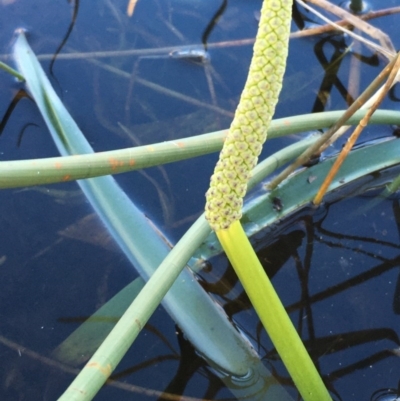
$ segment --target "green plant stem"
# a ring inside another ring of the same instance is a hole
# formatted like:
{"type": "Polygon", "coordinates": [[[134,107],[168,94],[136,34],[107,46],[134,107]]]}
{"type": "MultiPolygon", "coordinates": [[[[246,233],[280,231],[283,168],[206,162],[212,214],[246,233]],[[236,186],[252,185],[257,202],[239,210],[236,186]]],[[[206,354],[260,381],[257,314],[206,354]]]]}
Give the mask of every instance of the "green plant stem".
{"type": "MultiPolygon", "coordinates": [[[[271,191],[262,190],[246,202],[243,209],[243,217],[241,221],[246,233],[249,238],[263,231],[268,227],[272,227],[311,202],[322,183],[326,175],[337,157],[330,157],[311,167],[297,171],[275,189],[271,191]],[[277,211],[273,201],[276,197],[281,201],[282,209],[277,211]]],[[[352,150],[343,165],[339,175],[335,177],[328,191],[335,191],[362,177],[374,176],[381,176],[381,185],[389,183],[386,175],[379,172],[400,163],[400,140],[393,138],[389,140],[374,141],[373,144],[352,150]]],[[[223,252],[216,236],[213,232],[192,257],[195,259],[202,258],[207,260],[223,252]]],[[[368,208],[373,207],[375,203],[386,198],[390,194],[386,187],[385,192],[370,200],[368,208]]],[[[284,156],[281,151],[267,159],[270,170],[272,159],[279,155],[279,161],[284,156]]],[[[264,160],[253,171],[259,170],[263,166],[264,160]]],[[[262,176],[268,175],[270,171],[260,172],[262,176]]],[[[365,209],[356,211],[361,215],[365,209]]],[[[292,153],[292,159],[297,157],[292,153]]],[[[259,174],[254,174],[254,179],[259,174]]],[[[301,153],[300,147],[297,153],[301,153]]]]}
{"type": "MultiPolygon", "coordinates": [[[[178,266],[183,271],[164,299],[164,307],[200,353],[207,356],[220,369],[238,376],[245,376],[249,370],[245,362],[249,353],[248,346],[245,342],[189,271],[184,266],[178,266]],[[217,325],[219,330],[215,331],[217,325]]],[[[170,251],[170,246],[154,224],[134,204],[111,176],[106,176],[79,181],[78,183],[90,203],[115,241],[142,277],[148,280],[170,251]]],[[[23,34],[17,38],[15,46],[15,57],[19,67],[26,78],[28,88],[38,107],[61,154],[76,154],[92,152],[92,148],[56,94],[29,46],[23,34]]],[[[190,244],[186,244],[187,248],[193,252],[190,244]]]]}
{"type": "MultiPolygon", "coordinates": [[[[100,363],[103,368],[116,366],[123,355],[124,350],[133,342],[139,333],[140,328],[131,322],[140,322],[141,328],[145,325],[155,308],[167,291],[168,287],[192,255],[195,248],[196,250],[210,233],[210,227],[202,214],[176,245],[149,280],[134,302],[128,309],[112,332],[80,373],[59,400],[64,401],[79,401],[90,400],[100,389],[107,378],[103,369],[97,370],[93,369],[94,363],[100,363]],[[103,357],[110,354],[107,359],[103,357]],[[100,361],[97,356],[102,357],[100,361]]],[[[316,138],[308,138],[290,146],[291,152],[287,149],[282,150],[265,160],[255,168],[249,183],[249,189],[258,183],[264,176],[280,166],[285,162],[310,144],[316,138]]],[[[273,378],[269,378],[267,388],[263,389],[262,394],[267,395],[270,391],[274,391],[275,396],[274,400],[287,400],[287,396],[279,386],[271,386],[273,378]]],[[[252,355],[248,355],[248,364],[252,355]]],[[[236,391],[241,386],[235,385],[236,391]]],[[[245,379],[239,380],[245,384],[245,379]]]]}
{"type": "MultiPolygon", "coordinates": [[[[77,180],[111,174],[116,174],[174,162],[215,152],[221,151],[227,131],[223,130],[194,137],[178,139],[173,141],[104,152],[30,160],[6,161],[0,161],[0,188],[14,188],[77,180]]],[[[295,133],[325,128],[334,124],[344,111],[339,111],[301,115],[273,120],[268,131],[268,137],[272,139],[295,133]]],[[[378,110],[370,120],[369,124],[400,124],[400,112],[389,110],[378,110]]],[[[346,123],[351,125],[357,124],[366,113],[366,111],[358,111],[346,123]]]]}
{"type": "Polygon", "coordinates": [[[0,69],[1,69],[8,73],[12,75],[22,82],[25,80],[23,75],[22,75],[17,71],[12,68],[6,64],[0,61],[0,69]]]}
{"type": "MultiPolygon", "coordinates": [[[[134,338],[162,299],[165,308],[197,350],[215,367],[223,372],[222,378],[239,377],[242,393],[246,390],[267,393],[274,399],[283,401],[288,399],[288,394],[264,366],[254,351],[200,285],[189,270],[184,268],[191,255],[209,230],[206,224],[194,225],[195,233],[191,231],[185,235],[186,241],[182,241],[170,253],[170,247],[155,226],[129,199],[116,183],[113,177],[100,177],[87,180],[82,180],[78,183],[93,207],[115,240],[135,267],[143,277],[149,278],[161,263],[163,272],[155,275],[149,290],[135,303],[136,309],[128,308],[128,317],[122,320],[116,331],[111,331],[108,345],[112,344],[109,351],[107,346],[101,347],[101,351],[89,364],[83,375],[76,382],[80,387],[72,386],[70,399],[90,400],[100,388],[129,346],[132,327],[134,338]]],[[[22,33],[17,39],[15,46],[15,58],[27,81],[27,85],[39,109],[60,152],[65,155],[87,153],[92,152],[92,148],[83,135],[55,92],[22,33]]],[[[239,388],[236,383],[232,388],[234,392],[239,388]]]]}
{"type": "Polygon", "coordinates": [[[383,192],[383,196],[386,197],[392,194],[400,188],[400,176],[398,176],[389,184],[388,184],[383,192]]]}
{"type": "Polygon", "coordinates": [[[282,304],[263,268],[239,221],[235,221],[225,230],[218,230],[216,234],[247,294],[259,317],[296,386],[304,400],[315,401],[332,400],[321,378],[282,304]]]}
{"type": "MultiPolygon", "coordinates": [[[[186,246],[186,241],[182,241],[181,245],[177,244],[174,254],[170,253],[151,277],[142,290],[129,307],[111,332],[79,374],[57,401],[81,401],[92,400],[97,393],[107,380],[129,348],[181,272],[182,267],[191,256],[192,252],[191,248],[186,246]]],[[[195,244],[202,242],[209,231],[207,226],[200,221],[191,227],[184,235],[184,239],[195,244]]]]}
{"type": "MultiPolygon", "coordinates": [[[[351,164],[348,168],[349,172],[353,172],[358,169],[356,176],[358,177],[364,175],[366,171],[370,171],[370,166],[361,167],[363,160],[370,159],[375,163],[373,167],[373,171],[379,170],[385,166],[385,160],[388,155],[390,159],[395,158],[391,163],[398,162],[398,147],[395,142],[385,142],[377,146],[373,146],[369,149],[367,148],[357,150],[349,156],[351,164]],[[371,159],[372,154],[379,156],[379,162],[373,158],[371,159]],[[374,150],[381,147],[385,150],[374,150]],[[352,161],[353,157],[357,160],[352,161]]],[[[295,182],[295,187],[292,189],[290,194],[275,194],[283,197],[284,207],[288,206],[288,211],[293,211],[293,208],[289,206],[289,199],[295,202],[293,207],[299,207],[294,200],[293,194],[312,191],[306,198],[304,193],[299,195],[299,199],[307,201],[313,197],[319,185],[317,181],[308,185],[313,188],[306,191],[304,183],[310,174],[320,177],[321,180],[328,169],[333,162],[328,160],[313,167],[309,170],[303,171],[300,175],[302,179],[297,176],[292,177],[291,180],[295,182]],[[320,168],[324,168],[322,172],[320,168]]],[[[185,237],[190,243],[194,242],[196,248],[198,245],[198,240],[209,232],[209,228],[203,216],[195,223],[194,230],[198,233],[193,237],[189,236],[185,237]],[[199,238],[196,237],[200,234],[199,238]]],[[[180,260],[181,251],[188,248],[187,244],[182,243],[174,249],[178,258],[177,260],[174,253],[170,255],[169,260],[173,260],[177,264],[184,261],[180,260]]],[[[131,320],[139,319],[144,326],[143,310],[140,308],[136,310],[136,314],[129,315],[131,320]]],[[[118,342],[128,340],[122,335],[115,336],[110,339],[111,342],[110,347],[116,347],[118,342]]],[[[149,285],[146,289],[147,292],[143,295],[147,301],[155,295],[153,285],[149,285]]],[[[270,302],[268,297],[268,302],[261,306],[267,308],[265,312],[270,312],[270,302]]],[[[273,160],[276,156],[272,156],[269,160],[269,169],[274,165],[273,160]]],[[[272,209],[270,214],[274,216],[275,220],[280,218],[272,209]]],[[[161,271],[164,280],[169,271],[165,270],[161,271]]],[[[243,249],[244,241],[240,240],[240,245],[239,249],[243,249]]],[[[82,394],[82,398],[69,398],[75,401],[84,399],[82,394]]],[[[246,264],[252,262],[245,255],[246,264]]],[[[255,185],[254,178],[253,178],[250,185],[255,185]]],[[[338,179],[337,185],[342,185],[340,179],[338,179]]],[[[265,204],[259,206],[265,211],[265,204]]],[[[154,276],[150,280],[156,280],[158,276],[154,276]]],[[[286,183],[286,186],[292,187],[291,183],[286,183]]],[[[254,280],[257,284],[258,280],[256,276],[254,280]]],[[[259,178],[256,172],[253,176],[259,178]]],[[[355,178],[350,173],[351,179],[355,178]]],[[[69,395],[73,393],[71,388],[69,395]]],[[[261,167],[257,166],[257,171],[261,167]]],[[[101,382],[96,384],[100,386],[101,382]]],[[[124,328],[124,324],[120,327],[124,328]]],[[[308,391],[306,387],[304,391],[308,391]]],[[[250,285],[254,284],[251,281],[250,285]]],[[[289,358],[292,356],[289,353],[289,358]]],[[[163,264],[167,262],[166,260],[163,264]]]]}
{"type": "Polygon", "coordinates": [[[206,196],[205,216],[220,241],[257,313],[283,361],[297,388],[305,401],[330,401],[331,398],[321,378],[271,284],[246,236],[239,220],[242,214],[243,198],[245,194],[252,169],[257,163],[279,97],[286,65],[291,18],[292,2],[288,0],[263,1],[260,20],[248,76],[227,137],[214,170],[206,196]]]}

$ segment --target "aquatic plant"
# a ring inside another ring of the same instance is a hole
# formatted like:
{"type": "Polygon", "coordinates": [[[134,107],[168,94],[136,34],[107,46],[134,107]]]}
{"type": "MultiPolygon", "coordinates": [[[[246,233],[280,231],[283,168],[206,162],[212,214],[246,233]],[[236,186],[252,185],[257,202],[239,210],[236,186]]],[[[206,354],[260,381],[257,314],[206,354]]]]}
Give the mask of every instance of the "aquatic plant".
{"type": "MultiPolygon", "coordinates": [[[[126,254],[130,256],[133,264],[139,268],[143,268],[142,274],[147,278],[153,273],[153,269],[161,264],[136,299],[116,327],[115,333],[93,357],[87,366],[96,373],[88,376],[80,376],[74,384],[74,389],[65,393],[66,399],[76,399],[76,385],[82,385],[85,390],[87,399],[91,398],[113,369],[143,325],[191,256],[209,232],[203,218],[199,220],[172,252],[168,255],[169,250],[155,232],[150,229],[144,217],[119,190],[113,180],[108,177],[104,179],[82,181],[80,185],[93,206],[126,254]],[[122,223],[132,216],[138,219],[127,224],[139,226],[144,238],[152,243],[155,249],[160,250],[160,254],[150,260],[143,259],[138,249],[141,244],[131,241],[131,231],[126,231],[122,223]],[[121,204],[114,203],[115,199],[107,199],[106,193],[118,193],[121,204]],[[111,354],[104,357],[104,350],[111,354]],[[177,254],[182,258],[176,261],[177,254]],[[149,293],[157,295],[150,298],[149,293]],[[122,214],[122,210],[126,210],[126,214],[122,214]],[[99,370],[99,364],[104,367],[99,370]]],[[[121,171],[140,167],[132,156],[119,152],[104,156],[108,166],[99,169],[91,167],[91,171],[81,172],[85,165],[97,160],[89,155],[92,151],[75,124],[66,111],[49,84],[22,35],[19,35],[16,47],[16,55],[22,75],[26,78],[27,84],[35,99],[60,150],[64,155],[87,153],[79,159],[73,159],[80,178],[85,178],[91,175],[101,175],[115,170],[115,166],[121,171]]],[[[179,313],[170,308],[169,312],[179,323],[192,342],[201,350],[216,367],[235,376],[245,376],[249,369],[249,365],[241,363],[250,356],[266,378],[268,373],[260,367],[259,360],[250,349],[243,344],[240,336],[232,328],[222,315],[215,311],[215,321],[227,330],[221,336],[221,340],[215,342],[214,336],[207,332],[206,327],[213,309],[212,303],[203,295],[199,295],[201,301],[195,300],[196,306],[188,307],[189,311],[203,304],[204,310],[203,320],[198,320],[197,316],[185,326],[185,322],[179,319],[179,313]],[[233,345],[239,344],[244,353],[232,353],[233,345]],[[210,350],[210,338],[214,339],[215,349],[210,350]],[[232,344],[225,346],[227,338],[232,338],[232,344]],[[195,334],[191,335],[191,329],[195,334]]],[[[44,177],[41,183],[53,180],[72,179],[71,165],[67,165],[66,160],[58,159],[60,166],[57,172],[58,178],[48,172],[48,178],[44,177]]],[[[175,291],[178,300],[170,303],[181,303],[178,298],[184,296],[184,303],[188,304],[187,299],[193,291],[202,294],[195,285],[187,286],[188,281],[192,281],[189,274],[185,283],[175,291]]],[[[295,149],[286,150],[280,157],[282,162],[287,161],[288,153],[297,154],[317,138],[312,138],[297,145],[295,149]]],[[[224,242],[224,232],[217,226],[217,234],[228,247],[234,243],[236,232],[224,242]]],[[[299,386],[304,385],[303,397],[307,400],[307,394],[310,390],[305,381],[301,377],[298,381],[299,386]]],[[[4,164],[4,169],[10,167],[14,173],[17,168],[23,166],[22,161],[14,164],[4,164]]],[[[5,185],[17,186],[16,180],[4,176],[5,185]]],[[[214,140],[214,150],[221,146],[221,135],[214,140]]],[[[259,176],[271,171],[270,165],[274,160],[269,160],[269,164],[259,176]]],[[[242,198],[245,191],[246,181],[243,187],[238,191],[242,198]]],[[[241,245],[247,241],[242,235],[239,239],[241,245]]],[[[284,392],[279,392],[279,398],[287,397],[284,392]]],[[[47,161],[49,166],[54,166],[55,160],[47,161]]],[[[176,151],[169,161],[174,159],[180,151],[176,151]]],[[[254,155],[249,167],[253,167],[255,163],[254,155]]],[[[288,363],[300,364],[299,359],[288,363]]],[[[245,179],[249,178],[251,172],[246,172],[245,179]]],[[[235,244],[233,254],[239,247],[235,244]]],[[[32,167],[28,167],[28,171],[33,171],[32,167]]],[[[259,152],[258,144],[255,153],[259,152]]],[[[394,121],[399,117],[396,113],[394,121]]],[[[16,174],[21,177],[21,171],[16,174]]],[[[283,314],[283,307],[279,313],[283,314]]],[[[165,158],[160,156],[164,163],[165,158]]],[[[168,298],[166,304],[168,310],[168,298]]]]}

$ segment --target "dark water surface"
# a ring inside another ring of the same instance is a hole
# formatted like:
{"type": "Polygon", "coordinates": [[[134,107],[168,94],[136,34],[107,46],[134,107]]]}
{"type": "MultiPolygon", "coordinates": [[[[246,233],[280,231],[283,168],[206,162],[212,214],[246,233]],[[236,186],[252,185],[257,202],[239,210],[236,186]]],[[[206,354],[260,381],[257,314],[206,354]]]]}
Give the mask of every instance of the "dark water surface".
{"type": "MultiPolygon", "coordinates": [[[[214,131],[228,126],[244,83],[251,54],[251,46],[239,44],[242,40],[254,37],[257,27],[255,15],[261,5],[260,1],[229,0],[228,7],[208,39],[211,63],[203,65],[168,57],[171,46],[178,51],[187,44],[202,47],[202,34],[220,4],[209,0],[143,0],[138,2],[133,18],[126,17],[126,0],[72,1],[4,1],[0,2],[0,54],[10,54],[14,29],[27,28],[30,43],[59,95],[96,151],[100,151],[156,142],[214,131]],[[130,49],[162,49],[149,57],[149,52],[131,56],[108,55],[92,58],[82,53],[116,51],[130,49]],[[53,61],[53,56],[66,34],[77,4],[76,21],[59,57],[53,61]],[[237,41],[234,46],[213,47],[212,42],[237,41]],[[185,95],[193,100],[184,100],[162,88],[185,95]],[[160,85],[158,91],[150,88],[149,83],[160,85]]],[[[394,350],[399,348],[398,321],[400,306],[398,278],[399,254],[399,199],[395,196],[362,215],[356,213],[373,193],[369,193],[327,205],[316,213],[301,212],[260,244],[260,256],[297,325],[331,390],[344,400],[368,400],[374,391],[387,387],[396,388],[399,377],[399,360],[394,350]]],[[[0,198],[0,400],[55,400],[75,377],[44,359],[87,317],[137,276],[122,253],[104,245],[83,222],[92,210],[74,182],[37,188],[1,190],[0,198]]],[[[233,397],[196,355],[161,306],[116,371],[116,378],[135,387],[123,390],[107,387],[95,398],[99,400],[158,400],[163,391],[199,398],[218,399],[233,397]]],[[[137,204],[174,240],[178,240],[204,208],[204,196],[217,156],[211,155],[162,167],[116,176],[118,182],[137,204]]],[[[340,84],[334,85],[325,104],[321,103],[321,86],[332,67],[324,69],[320,61],[344,52],[352,40],[334,37],[296,39],[292,41],[284,87],[275,117],[346,108],[346,100],[339,90],[340,84]]],[[[225,260],[219,258],[212,261],[212,270],[201,278],[211,293],[219,293],[218,300],[252,341],[268,367],[291,389],[287,376],[225,260]]],[[[23,98],[10,115],[0,137],[0,161],[54,156],[58,153],[34,104],[23,98]]],[[[360,88],[365,87],[386,64],[363,46],[360,51],[368,62],[360,65],[360,88]]],[[[4,116],[21,86],[0,71],[0,115],[4,116]]],[[[394,15],[373,21],[399,46],[398,17],[394,15]]],[[[347,88],[351,56],[349,52],[342,60],[335,81],[347,88]]],[[[392,134],[393,127],[367,128],[364,140],[392,134]]],[[[272,140],[262,157],[298,139],[272,140]]],[[[370,5],[383,8],[396,5],[396,1],[385,0],[370,5]]],[[[395,110],[398,104],[395,96],[382,105],[395,110]]]]}

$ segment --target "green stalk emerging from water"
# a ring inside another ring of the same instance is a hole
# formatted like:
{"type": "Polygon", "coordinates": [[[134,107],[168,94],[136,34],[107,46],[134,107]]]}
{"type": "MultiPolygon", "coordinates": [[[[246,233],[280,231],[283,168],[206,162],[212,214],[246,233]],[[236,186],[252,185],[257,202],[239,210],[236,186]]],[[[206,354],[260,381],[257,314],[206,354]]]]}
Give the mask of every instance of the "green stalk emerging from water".
{"type": "Polygon", "coordinates": [[[254,47],[254,52],[247,80],[228,135],[211,179],[210,187],[206,195],[206,217],[221,243],[254,307],[304,400],[309,401],[323,401],[331,399],[323,383],[321,378],[260,263],[239,222],[243,201],[251,171],[256,164],[266,137],[267,130],[275,110],[282,84],[286,63],[291,17],[291,0],[264,0],[259,27],[254,47]]]}

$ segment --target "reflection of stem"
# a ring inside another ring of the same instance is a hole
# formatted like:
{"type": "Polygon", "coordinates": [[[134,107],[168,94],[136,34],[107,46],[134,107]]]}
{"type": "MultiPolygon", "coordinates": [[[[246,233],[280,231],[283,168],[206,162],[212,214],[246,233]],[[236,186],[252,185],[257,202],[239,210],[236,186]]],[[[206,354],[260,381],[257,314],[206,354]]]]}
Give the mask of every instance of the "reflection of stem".
{"type": "MultiPolygon", "coordinates": [[[[364,242],[377,245],[381,247],[386,246],[397,250],[399,247],[397,243],[386,241],[380,240],[373,238],[355,235],[351,235],[343,233],[339,233],[323,228],[321,225],[322,222],[319,222],[317,225],[319,233],[341,240],[349,240],[357,242],[364,242]]],[[[353,249],[355,252],[363,252],[367,255],[371,255],[365,251],[358,248],[353,249]]],[[[320,240],[321,243],[325,241],[320,240]]],[[[387,260],[386,258],[381,260],[387,260]]],[[[351,249],[353,248],[349,248],[347,249],[351,249]]]]}
{"type": "Polygon", "coordinates": [[[361,45],[359,41],[354,41],[352,48],[352,53],[350,57],[350,65],[349,70],[348,83],[347,88],[348,96],[346,100],[347,104],[351,104],[355,98],[357,98],[359,94],[360,82],[360,75],[361,63],[359,58],[355,55],[361,51],[361,45]]]}
{"type": "MultiPolygon", "coordinates": [[[[335,380],[352,373],[358,370],[365,368],[369,368],[376,363],[389,357],[395,356],[391,350],[383,350],[369,357],[357,362],[343,368],[337,370],[330,373],[331,380],[335,380]]],[[[394,401],[398,398],[393,397],[394,401]]]]}
{"type": "Polygon", "coordinates": [[[345,56],[350,52],[350,47],[345,48],[342,40],[338,42],[327,38],[322,40],[315,45],[314,50],[319,62],[323,68],[325,73],[319,89],[318,94],[311,112],[316,113],[323,111],[329,98],[333,86],[335,86],[345,100],[348,96],[348,92],[346,88],[338,78],[338,73],[345,56]],[[326,42],[334,46],[334,51],[329,61],[324,54],[323,48],[326,42]]]}
{"type": "MultiPolygon", "coordinates": [[[[168,188],[169,196],[165,193],[156,179],[155,179],[143,169],[137,171],[143,176],[153,185],[157,192],[162,210],[162,214],[164,219],[164,224],[169,226],[173,220],[174,211],[173,194],[171,188],[171,184],[168,176],[165,169],[162,165],[156,167],[160,172],[166,183],[168,188]]],[[[121,124],[119,124],[122,130],[132,139],[136,146],[140,146],[141,144],[137,137],[124,126],[121,124]]]]}
{"type": "Polygon", "coordinates": [[[213,106],[218,107],[217,97],[216,95],[214,83],[212,79],[211,73],[212,73],[211,67],[209,64],[205,64],[204,66],[204,70],[207,82],[208,87],[210,94],[213,106]]]}
{"type": "MultiPolygon", "coordinates": [[[[309,216],[306,220],[305,224],[306,228],[306,253],[304,258],[303,267],[300,261],[300,257],[297,253],[296,263],[297,269],[299,273],[299,277],[301,284],[301,299],[305,306],[305,317],[307,322],[308,328],[308,336],[310,341],[313,342],[316,338],[315,334],[311,304],[309,301],[310,297],[309,285],[309,273],[310,273],[312,257],[314,253],[314,243],[315,237],[314,228],[312,224],[312,218],[309,216]]],[[[314,359],[317,367],[319,370],[318,360],[314,359]]],[[[302,332],[299,330],[300,334],[302,332]]]]}
{"type": "Polygon", "coordinates": [[[53,73],[53,67],[56,60],[60,52],[68,40],[69,37],[75,25],[78,14],[79,6],[79,1],[81,0],[74,0],[73,12],[70,24],[69,25],[67,31],[52,57],[49,68],[50,74],[54,76],[53,73]]]}
{"type": "MultiPolygon", "coordinates": [[[[127,95],[125,103],[125,107],[126,121],[130,121],[130,114],[131,102],[134,84],[138,80],[139,64],[140,62],[146,60],[163,59],[170,58],[172,54],[176,54],[173,52],[167,55],[156,55],[142,56],[137,59],[133,66],[132,71],[130,75],[127,95]]],[[[213,70],[210,63],[209,64],[209,59],[205,58],[203,62],[197,63],[195,64],[200,64],[204,70],[208,88],[211,97],[212,103],[214,107],[218,108],[217,98],[216,96],[215,89],[212,77],[213,70]]],[[[187,58],[181,57],[186,60],[190,61],[194,59],[190,57],[191,53],[189,51],[187,58]]]]}
{"type": "Polygon", "coordinates": [[[204,46],[205,50],[207,50],[208,46],[208,45],[207,41],[209,36],[217,23],[224,12],[227,6],[228,2],[228,0],[222,0],[222,2],[220,6],[214,15],[205,29],[203,34],[202,37],[202,42],[204,46]]]}
{"type": "MultiPolygon", "coordinates": [[[[135,82],[151,89],[155,91],[171,97],[176,98],[185,102],[211,110],[212,110],[222,115],[232,117],[233,113],[214,105],[200,101],[194,98],[175,91],[149,81],[139,77],[135,77],[135,82]]],[[[105,70],[106,70],[116,74],[119,76],[129,79],[131,78],[131,74],[112,66],[94,59],[89,61],[105,70]]]]}
{"type": "Polygon", "coordinates": [[[7,124],[9,119],[13,114],[14,111],[16,107],[19,103],[19,101],[25,98],[32,100],[31,96],[24,90],[23,89],[19,89],[15,94],[11,102],[7,108],[7,109],[0,121],[0,134],[1,136],[7,124]]]}
{"type": "MultiPolygon", "coordinates": [[[[64,60],[91,59],[104,58],[127,57],[131,56],[166,55],[175,51],[183,51],[186,49],[191,49],[198,44],[194,45],[180,46],[172,46],[157,48],[131,49],[127,50],[104,51],[84,52],[77,52],[73,50],[69,53],[63,53],[58,55],[58,60],[64,60]]],[[[223,48],[246,46],[253,44],[255,40],[254,38],[249,38],[245,39],[241,39],[232,41],[226,41],[216,42],[208,44],[208,49],[223,48]]],[[[52,58],[54,54],[41,54],[36,57],[40,60],[48,60],[52,58]]],[[[12,58],[12,55],[6,54],[0,55],[0,59],[8,60],[12,58]]]]}
{"type": "Polygon", "coordinates": [[[354,13],[358,13],[362,11],[364,7],[363,6],[363,0],[351,0],[350,3],[350,8],[354,13]]]}
{"type": "Polygon", "coordinates": [[[357,247],[352,247],[339,244],[336,243],[331,241],[323,240],[319,240],[320,243],[325,245],[331,248],[336,248],[353,251],[354,252],[371,258],[375,260],[378,260],[382,262],[387,262],[389,259],[383,257],[371,252],[366,251],[357,247]]]}
{"type": "MultiPolygon", "coordinates": [[[[30,358],[38,361],[46,365],[75,376],[79,373],[80,369],[76,369],[35,352],[26,347],[8,339],[5,337],[0,335],[0,343],[7,347],[16,351],[20,356],[24,355],[30,358]]],[[[200,399],[181,395],[170,394],[155,390],[112,380],[108,380],[107,385],[124,390],[149,396],[156,396],[166,400],[179,401],[213,401],[211,400],[200,399]]]]}
{"type": "Polygon", "coordinates": [[[130,76],[128,85],[126,98],[125,103],[125,118],[126,122],[130,121],[130,113],[132,97],[133,89],[135,81],[138,71],[138,69],[141,58],[137,58],[139,59],[134,63],[130,76]]]}
{"type": "MultiPolygon", "coordinates": [[[[398,268],[400,261],[400,256],[398,256],[393,259],[387,261],[377,266],[366,272],[361,273],[341,283],[335,285],[327,289],[315,294],[310,297],[309,302],[313,303],[318,302],[337,294],[348,289],[382,274],[394,268],[398,268]]],[[[300,301],[294,303],[286,308],[288,313],[292,312],[302,307],[302,303],[300,301]]]]}

